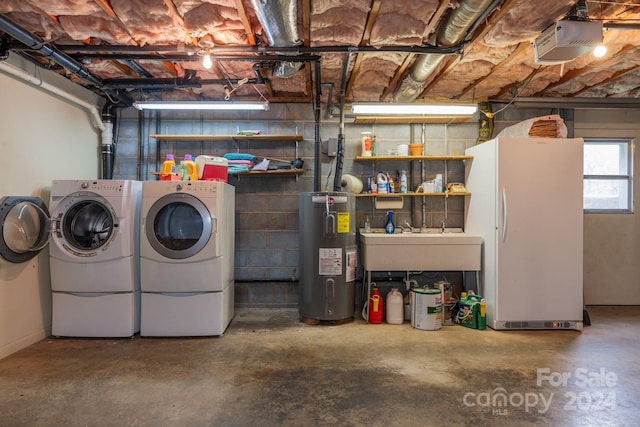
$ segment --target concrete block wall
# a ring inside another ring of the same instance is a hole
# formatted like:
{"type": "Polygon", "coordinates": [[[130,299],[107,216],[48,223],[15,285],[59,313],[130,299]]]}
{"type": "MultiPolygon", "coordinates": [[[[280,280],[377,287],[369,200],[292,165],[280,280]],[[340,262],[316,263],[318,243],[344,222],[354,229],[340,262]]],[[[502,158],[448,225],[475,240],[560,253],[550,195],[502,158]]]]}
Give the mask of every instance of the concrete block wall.
{"type": "MultiPolygon", "coordinates": [[[[272,104],[268,112],[139,112],[133,109],[119,111],[120,118],[115,133],[117,143],[114,179],[153,180],[167,153],[173,153],[179,160],[184,154],[221,156],[228,152],[247,152],[257,156],[293,160],[296,156],[304,159],[304,174],[298,177],[248,176],[231,176],[229,182],[236,187],[236,246],[235,261],[236,301],[238,305],[275,306],[297,306],[298,254],[298,209],[299,193],[314,190],[313,178],[315,125],[311,105],[272,104]],[[259,130],[264,134],[302,134],[304,139],[297,144],[289,141],[162,141],[151,138],[150,134],[234,134],[239,130],[259,130]]],[[[361,132],[372,132],[376,135],[377,153],[385,154],[402,143],[425,141],[425,154],[463,154],[465,148],[475,144],[477,136],[477,121],[449,124],[345,125],[343,173],[355,175],[363,180],[381,170],[395,175],[398,170],[410,171],[410,188],[415,191],[423,176],[429,179],[445,170],[444,161],[355,162],[353,158],[361,153],[361,132]]],[[[463,227],[464,198],[412,197],[404,199],[404,207],[395,211],[396,225],[408,222],[414,226],[438,227],[444,219],[448,227],[463,227]]],[[[386,210],[375,209],[373,198],[357,198],[357,225],[362,228],[367,216],[375,228],[385,226],[386,210]]],[[[320,191],[332,190],[335,159],[322,154],[320,191]]],[[[464,182],[464,161],[446,161],[446,182],[464,182]]],[[[320,136],[322,140],[339,137],[339,122],[322,114],[320,136]]],[[[526,113],[511,109],[501,115],[500,124],[544,114],[549,112],[526,113]]]]}

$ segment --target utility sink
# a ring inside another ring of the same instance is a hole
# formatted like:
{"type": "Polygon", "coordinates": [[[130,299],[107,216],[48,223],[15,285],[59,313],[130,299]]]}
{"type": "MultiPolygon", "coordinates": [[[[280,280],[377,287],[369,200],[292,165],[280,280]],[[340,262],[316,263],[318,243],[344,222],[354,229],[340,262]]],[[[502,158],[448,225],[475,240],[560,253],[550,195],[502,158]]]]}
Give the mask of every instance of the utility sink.
{"type": "Polygon", "coordinates": [[[397,271],[412,270],[435,271],[475,271],[480,270],[482,240],[480,236],[465,233],[460,229],[430,229],[408,233],[397,232],[393,234],[387,234],[381,229],[374,229],[370,232],[360,232],[360,240],[363,266],[366,270],[375,271],[397,271]]]}

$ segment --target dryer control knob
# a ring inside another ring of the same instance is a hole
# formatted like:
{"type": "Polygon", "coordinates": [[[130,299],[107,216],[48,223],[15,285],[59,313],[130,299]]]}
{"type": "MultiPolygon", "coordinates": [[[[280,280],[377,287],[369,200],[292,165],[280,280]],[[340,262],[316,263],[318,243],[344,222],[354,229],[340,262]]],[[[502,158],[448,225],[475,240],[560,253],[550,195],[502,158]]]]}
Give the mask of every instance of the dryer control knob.
{"type": "Polygon", "coordinates": [[[85,189],[88,188],[89,184],[87,182],[84,182],[81,184],[81,188],[85,189]]]}
{"type": "Polygon", "coordinates": [[[177,190],[179,191],[183,189],[183,185],[181,184],[177,184],[176,187],[177,190]]]}

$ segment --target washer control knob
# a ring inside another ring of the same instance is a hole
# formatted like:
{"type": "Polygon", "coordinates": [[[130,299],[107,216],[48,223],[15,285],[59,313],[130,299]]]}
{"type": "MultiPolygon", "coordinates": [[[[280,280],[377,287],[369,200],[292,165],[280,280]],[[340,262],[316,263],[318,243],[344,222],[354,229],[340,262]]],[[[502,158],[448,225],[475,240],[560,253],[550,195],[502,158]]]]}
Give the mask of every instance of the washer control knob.
{"type": "Polygon", "coordinates": [[[179,191],[183,189],[183,185],[181,184],[177,184],[176,186],[176,190],[179,191]]]}
{"type": "Polygon", "coordinates": [[[89,184],[87,182],[84,182],[81,184],[81,188],[85,189],[88,188],[89,184]]]}

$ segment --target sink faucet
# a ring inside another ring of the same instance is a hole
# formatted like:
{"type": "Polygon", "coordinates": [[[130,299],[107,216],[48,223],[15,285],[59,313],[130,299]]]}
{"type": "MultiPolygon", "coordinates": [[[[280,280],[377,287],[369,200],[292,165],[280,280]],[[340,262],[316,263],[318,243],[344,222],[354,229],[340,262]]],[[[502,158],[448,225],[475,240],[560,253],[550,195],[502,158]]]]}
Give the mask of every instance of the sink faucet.
{"type": "MultiPolygon", "coordinates": [[[[413,233],[414,231],[414,229],[407,220],[404,220],[403,225],[410,231],[407,231],[413,233]]],[[[404,232],[404,227],[403,230],[404,232]]]]}

